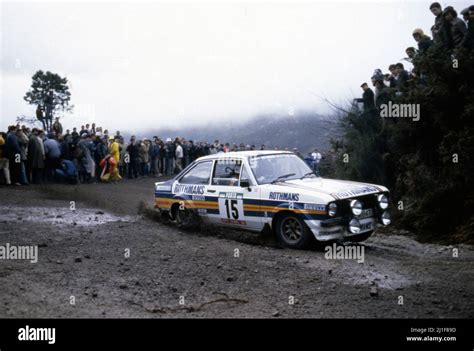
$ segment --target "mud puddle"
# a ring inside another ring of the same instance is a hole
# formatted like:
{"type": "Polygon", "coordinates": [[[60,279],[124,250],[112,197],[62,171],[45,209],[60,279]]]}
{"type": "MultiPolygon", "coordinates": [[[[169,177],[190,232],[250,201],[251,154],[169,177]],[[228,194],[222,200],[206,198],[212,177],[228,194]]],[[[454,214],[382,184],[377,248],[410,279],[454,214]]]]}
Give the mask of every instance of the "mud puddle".
{"type": "Polygon", "coordinates": [[[134,222],[138,218],[135,216],[117,216],[99,209],[81,208],[77,208],[73,210],[68,208],[40,207],[27,207],[5,206],[0,206],[0,223],[13,222],[23,222],[46,223],[61,226],[77,225],[78,226],[95,226],[112,222],[134,222]]]}

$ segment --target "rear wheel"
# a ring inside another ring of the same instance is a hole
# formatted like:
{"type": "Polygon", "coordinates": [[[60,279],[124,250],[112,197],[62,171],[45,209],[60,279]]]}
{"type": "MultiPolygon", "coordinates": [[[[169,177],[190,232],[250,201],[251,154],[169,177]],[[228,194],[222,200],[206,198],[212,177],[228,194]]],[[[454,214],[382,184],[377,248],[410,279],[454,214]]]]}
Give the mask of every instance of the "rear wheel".
{"type": "Polygon", "coordinates": [[[308,247],[311,242],[312,242],[313,236],[311,232],[307,226],[301,218],[295,214],[288,213],[283,215],[277,219],[276,226],[276,234],[279,240],[284,246],[297,249],[302,249],[308,247]]]}
{"type": "Polygon", "coordinates": [[[199,225],[199,223],[197,215],[192,211],[183,206],[180,206],[176,208],[175,213],[175,218],[178,228],[185,229],[185,230],[196,229],[199,225]]]}

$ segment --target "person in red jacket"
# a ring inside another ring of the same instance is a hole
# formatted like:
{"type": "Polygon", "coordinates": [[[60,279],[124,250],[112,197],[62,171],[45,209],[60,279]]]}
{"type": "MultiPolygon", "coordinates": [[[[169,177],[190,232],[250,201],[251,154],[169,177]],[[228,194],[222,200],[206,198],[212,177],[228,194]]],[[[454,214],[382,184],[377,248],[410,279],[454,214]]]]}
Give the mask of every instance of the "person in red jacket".
{"type": "Polygon", "coordinates": [[[112,181],[115,182],[121,179],[117,166],[117,162],[109,153],[105,158],[100,161],[100,166],[102,170],[100,177],[101,181],[106,182],[112,181]]]}

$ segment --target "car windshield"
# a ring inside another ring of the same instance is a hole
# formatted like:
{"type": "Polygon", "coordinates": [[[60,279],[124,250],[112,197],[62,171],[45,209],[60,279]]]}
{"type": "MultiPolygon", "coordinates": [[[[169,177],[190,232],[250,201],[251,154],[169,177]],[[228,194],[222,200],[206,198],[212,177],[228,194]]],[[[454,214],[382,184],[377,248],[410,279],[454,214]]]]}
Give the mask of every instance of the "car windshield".
{"type": "Polygon", "coordinates": [[[249,163],[253,173],[259,185],[260,184],[267,184],[279,179],[284,180],[299,179],[312,172],[311,168],[302,160],[297,156],[293,154],[275,154],[277,155],[260,156],[249,158],[249,163]]]}

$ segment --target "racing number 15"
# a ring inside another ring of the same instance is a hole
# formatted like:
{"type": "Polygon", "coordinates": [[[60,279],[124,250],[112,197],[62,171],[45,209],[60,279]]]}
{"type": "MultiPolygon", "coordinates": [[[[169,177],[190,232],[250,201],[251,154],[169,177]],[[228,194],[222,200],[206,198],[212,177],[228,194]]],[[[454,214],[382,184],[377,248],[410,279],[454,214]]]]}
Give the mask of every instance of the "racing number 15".
{"type": "Polygon", "coordinates": [[[239,212],[237,206],[238,201],[233,199],[226,199],[225,202],[226,211],[227,217],[228,218],[230,219],[232,214],[233,219],[238,219],[239,217],[239,212]]]}

